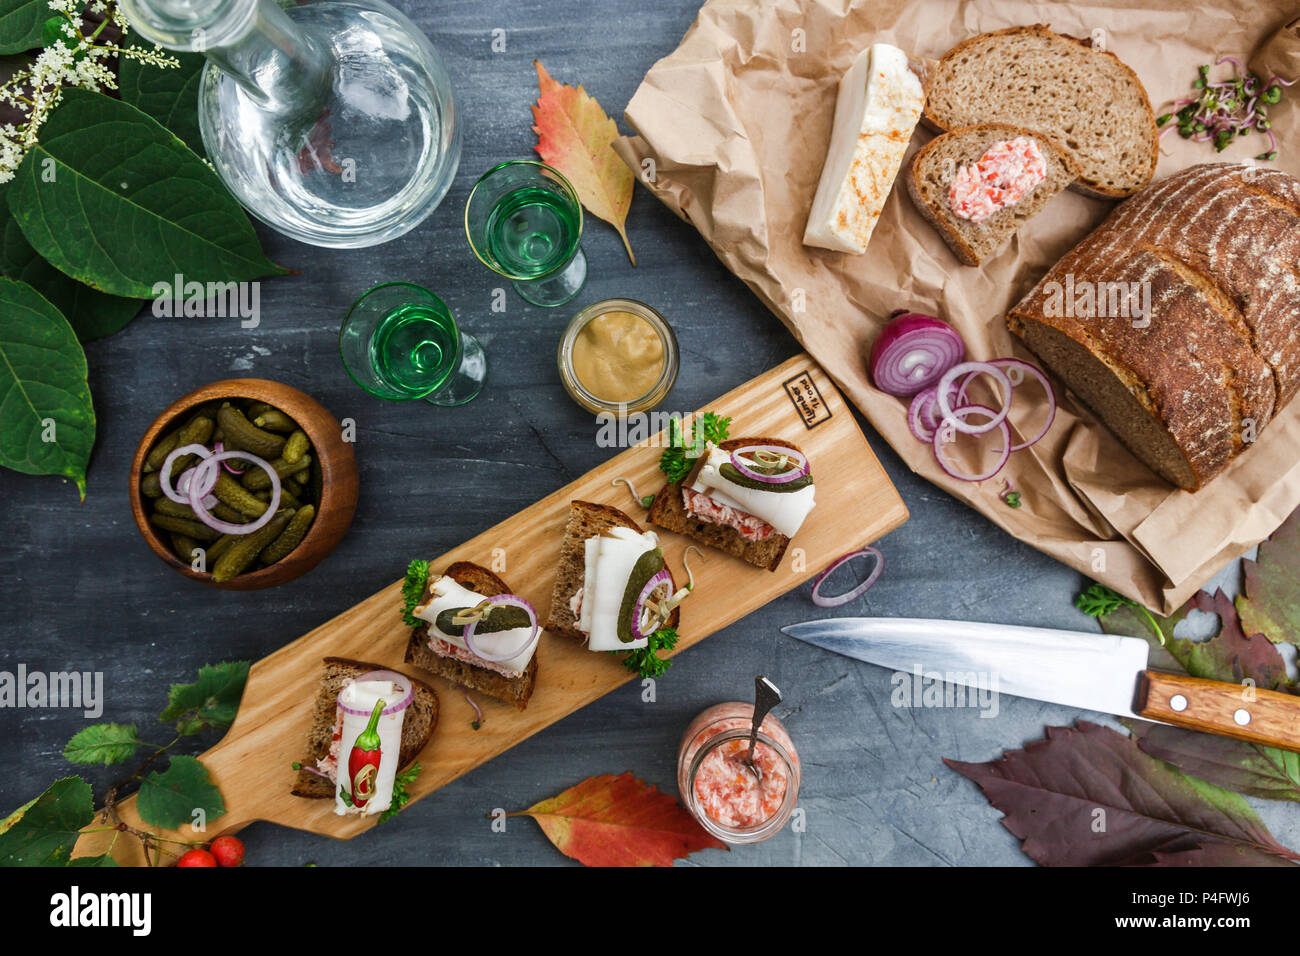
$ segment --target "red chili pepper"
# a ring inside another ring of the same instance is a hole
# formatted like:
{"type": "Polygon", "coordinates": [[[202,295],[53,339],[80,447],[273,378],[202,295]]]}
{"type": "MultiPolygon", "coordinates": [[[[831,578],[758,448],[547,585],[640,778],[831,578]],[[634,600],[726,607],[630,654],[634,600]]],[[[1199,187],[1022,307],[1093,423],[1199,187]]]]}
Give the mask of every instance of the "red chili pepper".
{"type": "Polygon", "coordinates": [[[374,794],[378,771],[382,755],[380,738],[376,728],[386,702],[382,699],[377,701],[366,727],[356,739],[350,753],[348,761],[348,778],[350,782],[350,790],[353,806],[362,809],[374,794]]]}

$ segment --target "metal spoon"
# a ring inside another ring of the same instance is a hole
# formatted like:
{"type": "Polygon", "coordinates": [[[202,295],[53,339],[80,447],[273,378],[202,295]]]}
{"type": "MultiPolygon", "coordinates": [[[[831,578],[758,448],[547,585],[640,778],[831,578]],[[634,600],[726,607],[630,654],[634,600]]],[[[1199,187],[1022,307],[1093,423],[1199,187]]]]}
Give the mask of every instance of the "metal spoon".
{"type": "Polygon", "coordinates": [[[755,702],[748,748],[744,761],[755,777],[757,783],[761,783],[762,777],[760,769],[754,762],[754,756],[759,730],[766,716],[782,699],[781,691],[765,677],[760,675],[755,678],[755,702]]]}

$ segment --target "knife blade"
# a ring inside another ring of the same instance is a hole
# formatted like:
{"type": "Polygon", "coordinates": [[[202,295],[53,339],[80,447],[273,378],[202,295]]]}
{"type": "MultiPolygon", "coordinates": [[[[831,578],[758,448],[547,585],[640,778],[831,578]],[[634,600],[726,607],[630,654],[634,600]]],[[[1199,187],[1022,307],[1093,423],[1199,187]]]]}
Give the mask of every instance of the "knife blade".
{"type": "Polygon", "coordinates": [[[1137,638],[1035,627],[927,619],[844,617],[798,623],[780,628],[791,637],[857,660],[958,685],[1184,727],[1300,752],[1300,697],[1240,685],[1148,670],[1149,645],[1137,638]]]}

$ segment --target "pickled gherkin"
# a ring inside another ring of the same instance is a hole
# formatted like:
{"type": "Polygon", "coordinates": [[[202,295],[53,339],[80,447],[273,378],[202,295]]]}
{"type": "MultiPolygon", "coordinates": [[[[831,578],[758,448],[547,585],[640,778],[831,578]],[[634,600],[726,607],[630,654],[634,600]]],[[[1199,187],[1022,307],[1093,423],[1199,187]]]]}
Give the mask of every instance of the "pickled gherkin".
{"type": "Polygon", "coordinates": [[[259,554],[259,558],[264,565],[270,565],[284,558],[298,546],[306,535],[314,519],[316,509],[311,505],[307,505],[295,511],[281,534],[259,554]]]}
{"type": "Polygon", "coordinates": [[[251,565],[261,551],[282,533],[294,513],[286,509],[278,512],[267,524],[252,533],[241,536],[222,553],[211,566],[212,579],[217,582],[225,582],[235,577],[251,565]]]}

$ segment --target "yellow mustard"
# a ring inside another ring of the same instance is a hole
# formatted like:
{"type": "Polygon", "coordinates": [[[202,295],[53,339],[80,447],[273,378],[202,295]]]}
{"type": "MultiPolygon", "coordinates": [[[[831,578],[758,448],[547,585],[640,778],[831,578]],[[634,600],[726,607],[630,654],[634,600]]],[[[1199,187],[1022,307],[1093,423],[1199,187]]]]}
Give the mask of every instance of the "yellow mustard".
{"type": "Polygon", "coordinates": [[[616,310],[598,315],[585,324],[574,339],[571,351],[571,363],[574,376],[586,391],[602,401],[613,403],[632,402],[647,394],[661,378],[665,364],[664,345],[655,328],[644,318],[628,311],[616,310]]]}

